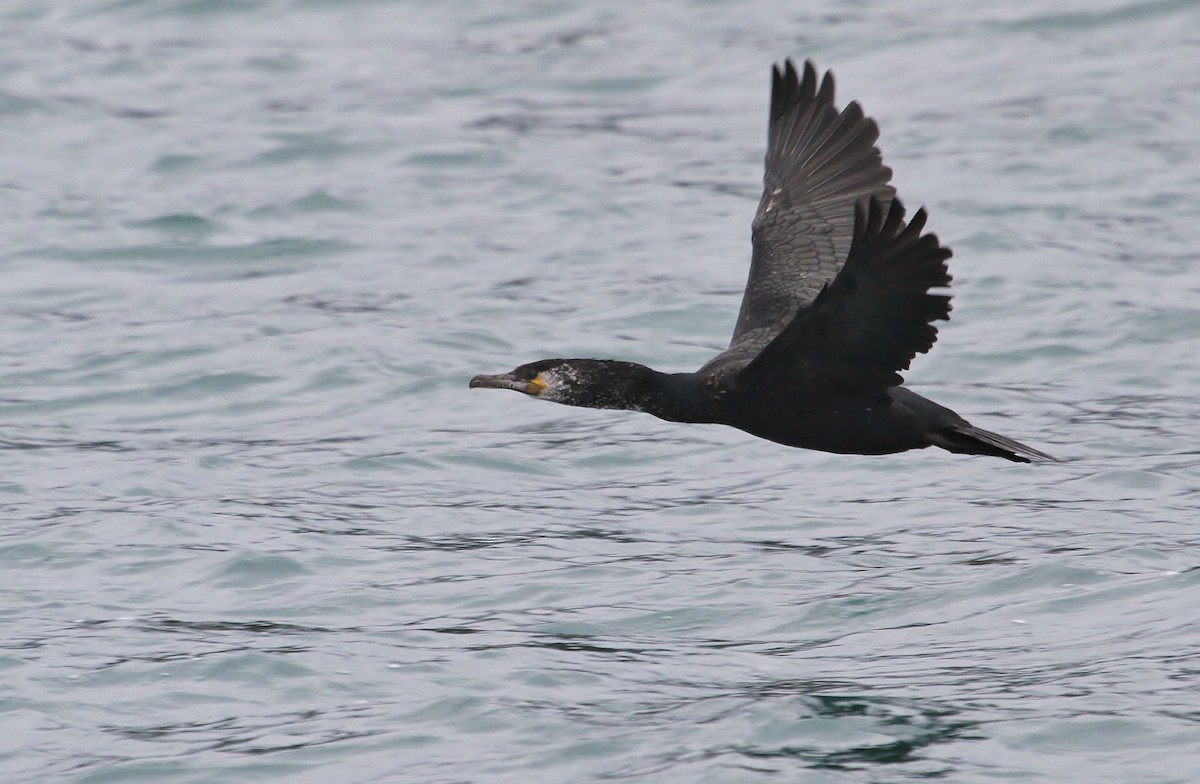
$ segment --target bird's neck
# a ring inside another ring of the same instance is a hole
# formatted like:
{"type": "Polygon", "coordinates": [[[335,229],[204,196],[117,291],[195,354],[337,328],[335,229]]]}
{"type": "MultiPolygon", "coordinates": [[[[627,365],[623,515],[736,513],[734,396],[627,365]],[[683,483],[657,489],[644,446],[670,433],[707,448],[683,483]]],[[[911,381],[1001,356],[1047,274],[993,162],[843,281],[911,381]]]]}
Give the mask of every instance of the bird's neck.
{"type": "Polygon", "coordinates": [[[642,410],[664,420],[689,423],[710,423],[718,420],[714,407],[716,401],[704,393],[705,389],[699,377],[693,373],[666,374],[649,369],[653,375],[656,392],[644,401],[642,410]]]}

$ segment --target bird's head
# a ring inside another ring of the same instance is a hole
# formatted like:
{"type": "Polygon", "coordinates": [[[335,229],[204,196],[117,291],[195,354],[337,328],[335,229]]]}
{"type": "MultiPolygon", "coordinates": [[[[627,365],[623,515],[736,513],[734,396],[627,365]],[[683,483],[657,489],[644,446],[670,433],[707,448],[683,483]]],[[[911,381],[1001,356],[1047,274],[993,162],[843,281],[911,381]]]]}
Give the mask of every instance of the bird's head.
{"type": "Polygon", "coordinates": [[[643,366],[632,363],[591,359],[546,359],[522,365],[510,372],[496,375],[478,375],[470,380],[470,388],[512,389],[536,398],[571,405],[597,408],[638,409],[655,372],[643,366]]]}
{"type": "Polygon", "coordinates": [[[598,380],[593,364],[595,360],[546,359],[522,365],[510,372],[496,375],[478,375],[471,379],[469,388],[487,388],[512,389],[540,399],[578,405],[576,401],[584,398],[586,390],[593,388],[598,380]]]}

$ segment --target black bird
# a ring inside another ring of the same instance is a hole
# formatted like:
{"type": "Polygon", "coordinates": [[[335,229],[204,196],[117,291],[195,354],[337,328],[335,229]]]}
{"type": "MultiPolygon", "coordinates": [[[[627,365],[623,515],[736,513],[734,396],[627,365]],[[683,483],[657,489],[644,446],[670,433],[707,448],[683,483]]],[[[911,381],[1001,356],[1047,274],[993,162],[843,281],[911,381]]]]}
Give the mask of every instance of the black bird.
{"type": "Polygon", "coordinates": [[[834,79],[828,72],[820,81],[811,60],[805,63],[802,79],[790,59],[774,73],[763,194],[752,227],[753,252],[749,277],[731,345],[694,373],[663,373],[635,363],[590,359],[547,359],[520,366],[508,374],[474,376],[469,387],[514,389],[534,397],[575,406],[643,411],[668,421],[725,424],[781,444],[838,453],[883,454],[935,446],[957,453],[991,455],[1018,462],[1051,461],[1056,458],[1005,437],[973,426],[955,412],[904,388],[899,372],[907,369],[915,355],[930,350],[938,332],[930,322],[949,318],[949,296],[929,290],[946,288],[951,280],[945,263],[952,253],[931,233],[922,234],[927,214],[919,209],[908,222],[877,148],[878,127],[853,101],[840,112],[834,106],[834,79]]]}

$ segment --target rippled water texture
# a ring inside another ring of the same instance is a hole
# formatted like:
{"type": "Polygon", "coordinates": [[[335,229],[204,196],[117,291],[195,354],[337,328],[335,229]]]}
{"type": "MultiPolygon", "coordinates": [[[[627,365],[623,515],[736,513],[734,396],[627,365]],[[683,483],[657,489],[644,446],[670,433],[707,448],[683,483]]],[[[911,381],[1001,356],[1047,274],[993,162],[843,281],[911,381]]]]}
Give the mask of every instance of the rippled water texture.
{"type": "Polygon", "coordinates": [[[1200,424],[1200,241],[1200,3],[1179,0],[980,3],[890,2],[419,2],[12,1],[0,9],[0,460],[0,782],[697,782],[1097,782],[1191,784],[1200,780],[1200,424]],[[566,409],[499,392],[467,391],[468,378],[546,356],[617,356],[669,370],[693,370],[728,341],[749,259],[749,223],[758,198],[771,62],[811,56],[880,122],[884,153],[906,202],[930,208],[931,228],[954,247],[955,317],[908,377],[914,387],[975,421],[1067,459],[1037,468],[928,451],[874,459],[790,450],[723,428],[671,425],[639,414],[566,409]]]}

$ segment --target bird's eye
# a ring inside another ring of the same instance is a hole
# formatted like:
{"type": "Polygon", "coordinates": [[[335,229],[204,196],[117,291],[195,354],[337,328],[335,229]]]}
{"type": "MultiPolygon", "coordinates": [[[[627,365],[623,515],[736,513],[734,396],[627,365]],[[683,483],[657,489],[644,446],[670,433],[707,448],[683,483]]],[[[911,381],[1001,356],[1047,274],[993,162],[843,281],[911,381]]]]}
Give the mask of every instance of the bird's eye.
{"type": "Polygon", "coordinates": [[[535,369],[530,368],[526,368],[521,371],[520,376],[522,380],[531,381],[537,377],[538,373],[535,369]]]}

